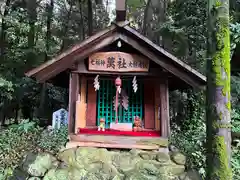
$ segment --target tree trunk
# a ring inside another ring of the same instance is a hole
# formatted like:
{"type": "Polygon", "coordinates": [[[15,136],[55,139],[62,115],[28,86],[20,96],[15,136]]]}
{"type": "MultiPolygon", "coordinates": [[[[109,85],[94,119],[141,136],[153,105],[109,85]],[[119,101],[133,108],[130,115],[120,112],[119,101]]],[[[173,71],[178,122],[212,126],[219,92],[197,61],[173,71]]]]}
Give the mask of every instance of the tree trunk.
{"type": "MultiPolygon", "coordinates": [[[[51,0],[49,4],[46,4],[47,20],[47,29],[45,41],[46,50],[45,55],[45,63],[48,59],[48,53],[50,49],[51,33],[51,25],[53,16],[54,0],[51,0]]],[[[47,84],[45,83],[42,85],[40,99],[40,103],[38,111],[38,117],[42,117],[43,113],[44,113],[44,109],[45,105],[46,97],[47,84]]]]}
{"type": "Polygon", "coordinates": [[[14,123],[17,124],[18,124],[18,116],[19,108],[18,104],[17,104],[14,110],[15,112],[14,123]]]}
{"type": "Polygon", "coordinates": [[[0,41],[0,49],[1,47],[0,52],[1,62],[3,62],[5,57],[5,53],[6,41],[6,31],[7,27],[6,26],[5,17],[8,15],[10,3],[10,0],[6,0],[5,8],[3,14],[1,26],[1,32],[0,36],[1,34],[0,41]]]}
{"type": "Polygon", "coordinates": [[[53,16],[54,0],[50,0],[50,3],[46,5],[47,19],[47,25],[46,40],[45,38],[46,42],[45,41],[46,46],[45,61],[48,59],[48,52],[50,49],[51,33],[51,25],[53,16]]]}
{"type": "MultiPolygon", "coordinates": [[[[26,58],[27,62],[26,63],[25,70],[23,71],[27,71],[31,66],[35,60],[35,43],[35,25],[37,18],[37,12],[36,7],[37,9],[37,4],[36,0],[28,0],[26,4],[27,11],[28,17],[29,30],[28,33],[28,53],[26,54],[26,58]]],[[[23,114],[25,119],[32,119],[32,113],[33,109],[32,104],[32,100],[28,97],[23,97],[22,104],[22,108],[23,114]]]]}
{"type": "Polygon", "coordinates": [[[91,36],[93,32],[93,11],[92,4],[92,0],[88,0],[88,36],[91,36]]]}
{"type": "Polygon", "coordinates": [[[231,155],[231,121],[230,112],[231,108],[230,95],[230,47],[229,24],[229,4],[228,0],[208,0],[208,50],[207,73],[207,106],[206,108],[207,114],[207,175],[206,180],[232,180],[231,167],[231,163],[230,159],[231,155]]]}
{"type": "Polygon", "coordinates": [[[145,35],[146,37],[148,30],[147,26],[148,28],[149,17],[150,19],[149,15],[149,11],[151,0],[148,0],[146,4],[146,6],[144,12],[143,28],[143,35],[145,35]]]}
{"type": "Polygon", "coordinates": [[[85,28],[84,21],[83,10],[82,5],[83,7],[82,3],[83,4],[81,0],[79,0],[79,8],[80,12],[81,24],[82,29],[80,30],[81,32],[81,36],[83,41],[85,38],[85,28]]]}
{"type": "Polygon", "coordinates": [[[34,56],[35,53],[34,52],[35,33],[35,23],[37,19],[37,14],[36,9],[37,3],[36,5],[36,0],[28,0],[27,2],[27,6],[28,18],[29,24],[28,41],[28,47],[29,51],[27,55],[27,61],[29,65],[33,64],[30,62],[33,61],[35,59],[34,56]]]}
{"type": "Polygon", "coordinates": [[[60,51],[63,51],[67,46],[66,42],[67,38],[67,35],[69,27],[69,22],[71,15],[73,7],[73,0],[71,0],[69,6],[70,4],[70,8],[67,14],[67,16],[65,20],[63,22],[63,39],[60,51]]]}

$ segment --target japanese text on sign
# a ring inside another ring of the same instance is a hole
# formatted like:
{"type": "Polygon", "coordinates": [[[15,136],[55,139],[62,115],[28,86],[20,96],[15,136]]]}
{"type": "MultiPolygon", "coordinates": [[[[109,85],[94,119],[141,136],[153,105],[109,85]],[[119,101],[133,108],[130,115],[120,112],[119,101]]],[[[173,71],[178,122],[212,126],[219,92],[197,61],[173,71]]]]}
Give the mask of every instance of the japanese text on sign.
{"type": "Polygon", "coordinates": [[[100,71],[108,71],[127,72],[147,72],[149,68],[149,61],[146,59],[140,56],[121,52],[102,52],[100,53],[96,53],[89,57],[89,70],[100,71]]]}

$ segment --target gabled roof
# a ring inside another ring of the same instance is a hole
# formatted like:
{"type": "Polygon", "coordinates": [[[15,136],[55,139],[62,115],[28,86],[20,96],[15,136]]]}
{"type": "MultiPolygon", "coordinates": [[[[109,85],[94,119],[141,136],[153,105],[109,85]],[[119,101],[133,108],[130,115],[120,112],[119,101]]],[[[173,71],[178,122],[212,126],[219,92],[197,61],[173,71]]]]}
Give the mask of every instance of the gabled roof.
{"type": "Polygon", "coordinates": [[[127,21],[116,23],[92,36],[78,44],[75,45],[64,52],[60,54],[51,60],[33,69],[26,73],[26,76],[31,77],[35,77],[39,82],[43,82],[48,80],[52,78],[58,74],[70,68],[78,61],[82,60],[86,58],[93,53],[94,53],[111,44],[116,41],[120,40],[130,45],[134,48],[141,52],[142,54],[150,59],[167,71],[178,77],[188,84],[194,87],[202,87],[206,85],[206,77],[197,71],[192,68],[188,65],[166,51],[162,48],[155,44],[151,41],[129,26],[127,21]]]}

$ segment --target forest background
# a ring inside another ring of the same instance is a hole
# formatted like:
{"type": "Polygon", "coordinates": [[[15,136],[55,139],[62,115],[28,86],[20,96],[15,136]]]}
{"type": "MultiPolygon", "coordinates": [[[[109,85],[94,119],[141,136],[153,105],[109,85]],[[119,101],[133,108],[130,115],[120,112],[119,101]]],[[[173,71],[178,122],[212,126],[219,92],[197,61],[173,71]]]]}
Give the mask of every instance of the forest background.
{"type": "MultiPolygon", "coordinates": [[[[35,81],[24,76],[26,71],[41,64],[72,45],[85,39],[96,32],[105,28],[114,20],[115,7],[114,0],[1,0],[0,5],[0,90],[0,123],[2,127],[13,123],[22,125],[23,119],[42,124],[52,118],[52,112],[62,107],[67,108],[68,100],[68,90],[48,84],[39,84],[35,81]]],[[[207,28],[206,1],[198,0],[127,0],[127,19],[131,21],[132,26],[151,40],[204,74],[206,74],[207,28]]],[[[189,168],[197,169],[205,177],[205,141],[206,137],[205,112],[205,91],[193,90],[175,91],[170,93],[171,120],[172,132],[171,143],[189,156],[188,163],[189,168]]],[[[232,164],[235,180],[240,179],[240,138],[235,135],[240,133],[240,75],[236,74],[231,76],[232,84],[231,88],[232,98],[232,125],[233,139],[232,148],[233,152],[232,159],[232,164]]],[[[0,135],[0,162],[4,162],[2,169],[10,168],[18,162],[20,155],[4,156],[3,153],[17,154],[18,149],[12,150],[16,146],[15,137],[20,135],[10,130],[0,135]],[[2,140],[7,136],[15,142],[9,145],[2,140]]],[[[240,43],[240,0],[230,0],[230,8],[231,52],[233,53],[240,43]]],[[[47,138],[43,140],[43,145],[40,140],[38,145],[53,149],[53,142],[57,143],[67,134],[60,132],[61,139],[47,143],[47,138]]],[[[25,130],[30,127],[29,123],[24,125],[25,130]]],[[[34,137],[29,141],[35,141],[34,137]]]]}

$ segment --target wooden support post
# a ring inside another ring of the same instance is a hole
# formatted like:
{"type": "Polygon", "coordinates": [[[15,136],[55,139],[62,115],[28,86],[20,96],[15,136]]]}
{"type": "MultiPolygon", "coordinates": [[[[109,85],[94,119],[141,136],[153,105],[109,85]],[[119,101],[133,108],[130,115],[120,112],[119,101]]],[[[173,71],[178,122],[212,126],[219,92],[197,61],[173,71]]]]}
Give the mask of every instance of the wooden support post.
{"type": "Polygon", "coordinates": [[[145,129],[155,129],[155,116],[154,93],[153,93],[155,89],[154,85],[154,81],[145,80],[144,83],[144,123],[145,129]]]}
{"type": "Polygon", "coordinates": [[[156,80],[155,83],[155,130],[161,131],[160,130],[160,125],[161,127],[160,119],[161,121],[160,114],[160,103],[161,105],[160,96],[160,92],[159,94],[160,88],[160,84],[158,80],[156,80]]]}
{"type": "Polygon", "coordinates": [[[83,74],[81,77],[80,86],[80,94],[79,92],[78,99],[76,105],[76,114],[75,129],[75,133],[78,133],[78,128],[85,128],[86,126],[86,106],[87,108],[86,101],[86,91],[87,85],[86,78],[83,74]]]}
{"type": "Polygon", "coordinates": [[[79,90],[79,75],[76,73],[70,73],[69,82],[69,97],[68,114],[68,132],[69,134],[74,132],[75,120],[75,111],[76,101],[78,96],[79,90]]]}
{"type": "Polygon", "coordinates": [[[87,127],[96,127],[97,121],[97,93],[94,88],[93,83],[93,79],[89,79],[88,81],[87,96],[88,100],[87,98],[87,106],[86,123],[87,127]]]}
{"type": "Polygon", "coordinates": [[[169,98],[168,83],[167,79],[163,79],[160,84],[160,108],[161,126],[161,136],[167,138],[171,137],[170,136],[170,127],[169,110],[169,98]]]}

